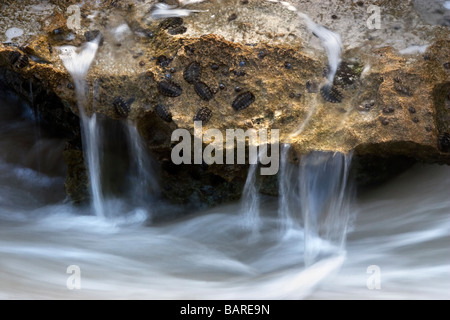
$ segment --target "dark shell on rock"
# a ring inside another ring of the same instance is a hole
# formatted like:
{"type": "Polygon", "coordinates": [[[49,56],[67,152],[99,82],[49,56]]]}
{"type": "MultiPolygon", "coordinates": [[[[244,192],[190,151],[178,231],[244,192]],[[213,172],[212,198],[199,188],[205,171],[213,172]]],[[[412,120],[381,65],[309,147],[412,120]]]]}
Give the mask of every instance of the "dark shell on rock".
{"type": "Polygon", "coordinates": [[[92,30],[84,32],[84,35],[87,42],[91,42],[98,38],[99,38],[99,45],[102,46],[104,42],[104,38],[102,33],[98,30],[92,30]]]}
{"type": "Polygon", "coordinates": [[[12,66],[19,68],[23,68],[29,65],[29,60],[28,56],[17,51],[13,51],[15,52],[11,52],[9,56],[9,60],[12,66]]]}
{"type": "Polygon", "coordinates": [[[394,89],[400,94],[404,96],[408,96],[409,97],[413,96],[413,94],[410,88],[401,84],[402,83],[397,83],[396,85],[395,83],[394,89]]]}
{"type": "Polygon", "coordinates": [[[228,21],[230,22],[236,20],[238,18],[237,14],[234,13],[232,14],[228,17],[228,21]]]}
{"type": "Polygon", "coordinates": [[[181,26],[183,23],[184,22],[182,18],[178,17],[171,17],[173,18],[168,18],[162,21],[159,25],[160,28],[163,29],[175,28],[181,26]]]}
{"type": "MultiPolygon", "coordinates": [[[[353,85],[359,78],[362,72],[363,66],[356,63],[345,62],[344,60],[339,66],[336,72],[333,84],[344,88],[353,85]]],[[[330,70],[329,66],[326,71],[326,77],[328,77],[330,70]]]]}
{"type": "Polygon", "coordinates": [[[187,29],[185,26],[177,26],[179,27],[171,28],[167,32],[171,35],[178,35],[186,33],[187,29]]]}
{"type": "Polygon", "coordinates": [[[380,120],[383,125],[386,126],[390,124],[390,121],[386,118],[381,118],[380,120]]]}
{"type": "Polygon", "coordinates": [[[131,108],[128,102],[124,101],[122,97],[116,97],[113,102],[113,105],[115,109],[116,114],[121,117],[125,118],[128,117],[131,108]]]}
{"type": "Polygon", "coordinates": [[[341,103],[343,98],[342,94],[334,87],[330,84],[325,84],[320,90],[323,99],[331,103],[341,103]]]}
{"type": "Polygon", "coordinates": [[[11,65],[15,65],[19,58],[20,58],[21,54],[20,52],[14,51],[12,52],[11,52],[9,56],[9,60],[11,65]]]}
{"type": "Polygon", "coordinates": [[[188,65],[184,71],[183,77],[188,83],[193,84],[198,81],[201,75],[201,67],[199,63],[195,61],[188,65]]]}
{"type": "Polygon", "coordinates": [[[239,111],[248,108],[251,104],[255,102],[255,97],[253,93],[249,91],[248,91],[238,95],[234,101],[233,100],[232,106],[235,111],[239,111]]]}
{"type": "Polygon", "coordinates": [[[383,113],[388,114],[392,113],[396,110],[391,106],[387,106],[389,107],[385,107],[383,110],[383,113]]]}
{"type": "Polygon", "coordinates": [[[161,66],[162,67],[166,67],[170,64],[172,60],[163,55],[160,55],[157,59],[157,64],[161,66]]]}
{"type": "Polygon", "coordinates": [[[168,97],[177,97],[181,95],[183,91],[181,87],[173,82],[169,81],[162,81],[158,83],[158,89],[160,93],[168,97]]]}
{"type": "Polygon", "coordinates": [[[239,71],[237,71],[237,70],[233,72],[235,76],[241,77],[246,76],[246,72],[241,70],[239,71]]]}
{"type": "Polygon", "coordinates": [[[28,56],[24,55],[21,55],[19,59],[16,64],[17,67],[19,68],[23,68],[29,65],[29,60],[28,56]]]}
{"type": "Polygon", "coordinates": [[[267,54],[266,53],[266,52],[261,50],[258,54],[258,58],[261,59],[265,58],[267,54]]]}
{"type": "Polygon", "coordinates": [[[209,101],[213,98],[213,94],[210,88],[204,83],[200,81],[194,84],[194,87],[196,92],[201,99],[205,101],[209,101]]]}
{"type": "Polygon", "coordinates": [[[205,108],[201,108],[197,113],[194,118],[194,121],[202,121],[203,123],[204,124],[208,122],[211,118],[212,116],[212,112],[209,108],[203,107],[205,108]]]}
{"type": "Polygon", "coordinates": [[[18,43],[12,42],[3,42],[1,43],[5,46],[14,47],[21,48],[21,47],[18,43]]]}
{"type": "Polygon", "coordinates": [[[163,120],[168,123],[172,122],[172,114],[168,111],[164,105],[160,104],[159,104],[155,107],[155,111],[158,116],[163,120]]]}

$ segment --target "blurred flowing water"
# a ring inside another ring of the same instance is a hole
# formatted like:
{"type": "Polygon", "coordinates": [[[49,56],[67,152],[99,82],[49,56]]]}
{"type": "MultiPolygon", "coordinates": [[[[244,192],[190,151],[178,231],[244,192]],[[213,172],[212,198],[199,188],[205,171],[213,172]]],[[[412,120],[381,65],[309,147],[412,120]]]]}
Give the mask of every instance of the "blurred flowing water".
{"type": "Polygon", "coordinates": [[[100,150],[102,141],[99,139],[101,127],[97,123],[97,114],[92,109],[90,116],[86,110],[89,105],[89,95],[90,91],[86,80],[86,76],[98,50],[100,37],[93,41],[87,42],[83,47],[79,48],[71,46],[64,46],[59,48],[60,52],[60,57],[66,69],[72,77],[75,84],[76,93],[81,122],[83,146],[86,159],[86,165],[89,175],[90,188],[92,197],[92,208],[97,216],[105,217],[105,211],[101,180],[101,154],[100,150]]]}
{"type": "MultiPolygon", "coordinates": [[[[68,46],[59,48],[64,65],[72,76],[76,87],[83,132],[83,143],[93,202],[88,206],[74,206],[65,198],[64,185],[66,170],[62,156],[65,141],[51,137],[39,123],[39,111],[6,94],[0,95],[0,298],[91,299],[450,299],[450,198],[450,167],[418,165],[385,185],[355,196],[349,176],[352,154],[313,153],[303,157],[297,166],[288,162],[289,146],[282,147],[278,200],[258,194],[258,165],[251,166],[242,201],[208,210],[181,214],[183,207],[169,205],[159,198],[158,171],[145,149],[145,145],[132,122],[111,122],[95,114],[95,105],[90,106],[90,92],[84,79],[97,52],[99,38],[80,48],[68,46]],[[67,285],[71,277],[71,265],[81,270],[80,289],[72,290],[67,285]]],[[[329,67],[328,82],[332,83],[340,61],[342,47],[360,46],[366,34],[365,24],[353,29],[342,19],[344,28],[332,31],[319,25],[298,9],[303,1],[272,1],[298,13],[301,24],[319,39],[321,48],[327,53],[329,67]]],[[[377,31],[382,45],[394,45],[408,54],[424,51],[428,41],[402,33],[394,36],[395,27],[377,31]]],[[[414,7],[429,24],[448,25],[448,1],[431,1],[414,0],[414,7]]],[[[152,17],[185,16],[193,13],[186,8],[169,8],[161,3],[152,17]]],[[[316,109],[314,105],[293,136],[301,134],[316,109]]],[[[113,30],[116,38],[130,31],[126,23],[113,30]]],[[[332,8],[328,2],[321,10],[332,8]]]]}
{"type": "MultiPolygon", "coordinates": [[[[279,187],[286,192],[280,200],[262,197],[259,209],[259,235],[255,240],[243,225],[240,202],[201,212],[194,212],[187,216],[151,222],[153,214],[172,210],[161,202],[147,200],[143,203],[153,202],[150,210],[140,202],[133,202],[127,193],[104,200],[108,218],[92,215],[90,207],[75,207],[66,202],[63,186],[65,171],[61,153],[65,144],[61,140],[50,138],[43,128],[40,136],[36,136],[33,113],[15,98],[1,97],[0,142],[0,298],[115,299],[304,299],[402,299],[450,299],[450,224],[449,209],[450,167],[420,165],[378,189],[362,194],[354,202],[337,202],[349,159],[340,155],[328,156],[313,155],[304,160],[303,166],[297,167],[282,162],[282,180],[292,178],[291,182],[279,187]],[[347,236],[346,246],[322,232],[305,232],[299,205],[308,207],[313,212],[338,213],[342,208],[335,203],[345,203],[348,216],[325,224],[347,236]],[[81,290],[69,290],[67,268],[74,265],[81,269],[81,290]],[[367,272],[370,266],[379,266],[380,290],[369,290],[367,284],[373,274],[367,272]],[[305,245],[305,234],[320,250],[311,263],[305,265],[305,260],[310,253],[305,245]],[[303,185],[311,189],[307,203],[295,189],[303,185]],[[333,180],[334,171],[340,174],[333,180]],[[342,220],[347,228],[342,230],[342,220]]],[[[124,136],[137,134],[122,124],[124,136]]],[[[128,147],[133,153],[143,149],[137,145],[128,147]]]]}

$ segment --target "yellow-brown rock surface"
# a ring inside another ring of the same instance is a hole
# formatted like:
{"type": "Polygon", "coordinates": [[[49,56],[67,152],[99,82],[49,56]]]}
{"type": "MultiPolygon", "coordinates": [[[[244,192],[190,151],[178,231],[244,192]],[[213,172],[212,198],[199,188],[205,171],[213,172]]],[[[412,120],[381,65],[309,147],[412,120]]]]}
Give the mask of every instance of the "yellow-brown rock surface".
{"type": "MultiPolygon", "coordinates": [[[[193,119],[199,109],[206,107],[212,111],[212,118],[203,128],[232,129],[280,129],[281,143],[290,143],[299,155],[315,150],[347,153],[355,149],[357,155],[383,157],[402,156],[427,162],[450,163],[450,151],[439,144],[439,136],[450,132],[450,37],[448,27],[416,22],[414,32],[404,34],[405,46],[416,43],[429,45],[424,53],[400,54],[399,48],[382,39],[386,37],[401,37],[396,33],[394,17],[406,19],[401,28],[407,28],[412,21],[421,21],[408,4],[400,9],[382,1],[376,2],[386,11],[385,30],[368,31],[365,25],[366,5],[357,5],[350,1],[334,1],[336,8],[325,7],[321,0],[313,9],[303,4],[294,4],[330,29],[347,30],[342,36],[344,44],[342,62],[335,80],[335,87],[344,96],[341,103],[326,102],[319,91],[326,82],[327,58],[317,39],[305,28],[297,15],[274,3],[250,0],[247,4],[235,1],[207,2],[188,6],[189,9],[205,10],[183,19],[181,29],[177,21],[148,19],[153,2],[124,2],[119,6],[113,1],[106,2],[99,7],[92,5],[81,6],[82,24],[80,30],[70,30],[67,26],[67,1],[50,1],[39,12],[39,22],[29,25],[35,30],[26,29],[35,1],[25,1],[23,17],[18,13],[17,27],[25,29],[24,36],[0,46],[0,68],[3,82],[25,98],[29,88],[23,83],[32,83],[61,100],[61,110],[51,118],[61,125],[70,117],[70,125],[66,125],[67,131],[72,131],[76,141],[79,128],[73,128],[73,115],[78,113],[73,81],[59,58],[59,47],[66,45],[81,46],[86,42],[85,31],[101,30],[103,40],[87,78],[90,88],[89,113],[95,112],[113,119],[121,119],[113,107],[114,98],[121,97],[124,101],[134,99],[128,119],[134,122],[158,161],[162,163],[169,193],[178,200],[205,184],[213,184],[208,174],[221,177],[224,190],[228,187],[231,198],[240,196],[239,186],[245,179],[246,169],[239,166],[213,166],[199,173],[199,182],[188,191],[176,187],[182,176],[186,183],[191,175],[168,164],[171,146],[170,136],[174,129],[183,128],[193,131],[193,119]],[[200,79],[215,93],[213,99],[205,102],[183,78],[184,69],[194,61],[199,63],[202,71],[200,79]],[[177,98],[166,97],[158,91],[158,83],[168,78],[182,88],[182,94],[177,98]],[[231,106],[239,92],[253,92],[256,101],[248,108],[237,112],[231,106]],[[11,65],[12,51],[29,57],[29,64],[23,67],[11,65]],[[172,115],[172,123],[165,122],[155,112],[156,104],[163,104],[172,115]],[[341,27],[351,19],[361,20],[353,27],[341,27]]],[[[80,175],[82,162],[79,147],[70,144],[65,154],[69,167],[68,192],[78,200],[86,182],[80,175]]],[[[6,18],[0,24],[0,32],[12,26],[12,12],[21,8],[13,2],[6,2],[1,5],[6,18]]]]}

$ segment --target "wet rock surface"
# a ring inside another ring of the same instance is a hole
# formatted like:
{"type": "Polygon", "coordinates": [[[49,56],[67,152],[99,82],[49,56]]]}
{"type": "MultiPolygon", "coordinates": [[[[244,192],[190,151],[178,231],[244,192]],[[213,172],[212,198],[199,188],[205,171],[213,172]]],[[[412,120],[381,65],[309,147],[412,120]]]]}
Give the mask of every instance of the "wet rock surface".
{"type": "MultiPolygon", "coordinates": [[[[73,81],[59,58],[61,47],[68,45],[78,47],[98,37],[103,40],[87,77],[90,90],[88,113],[98,113],[110,119],[134,122],[160,167],[164,195],[177,202],[196,201],[210,205],[239,198],[249,168],[244,165],[216,165],[176,166],[169,160],[173,144],[170,140],[172,132],[179,127],[194,131],[194,119],[205,119],[204,129],[280,129],[281,143],[290,143],[299,157],[312,151],[355,152],[359,159],[360,172],[370,172],[375,167],[384,172],[400,171],[402,161],[394,161],[389,167],[389,159],[407,159],[404,167],[410,166],[410,159],[432,163],[450,164],[449,142],[450,124],[450,71],[446,66],[450,61],[450,38],[448,26],[428,23],[418,14],[412,1],[405,1],[398,6],[386,1],[375,1],[383,10],[382,29],[369,31],[366,24],[368,3],[360,5],[350,1],[333,1],[335,6],[325,5],[324,1],[315,2],[314,6],[298,1],[293,3],[295,7],[311,16],[315,21],[341,33],[344,45],[342,60],[332,87],[327,87],[328,62],[321,43],[305,26],[297,15],[276,3],[249,0],[246,4],[225,0],[220,3],[214,1],[192,4],[182,8],[202,11],[183,18],[151,19],[152,8],[156,1],[104,1],[100,5],[88,4],[80,6],[80,28],[70,29],[68,23],[72,16],[66,9],[75,2],[65,1],[7,1],[0,4],[3,16],[0,22],[0,70],[1,83],[29,101],[31,91],[51,128],[67,137],[68,142],[64,155],[69,168],[66,189],[74,201],[81,202],[87,198],[87,180],[83,160],[76,97],[73,81]],[[425,52],[401,55],[399,51],[413,45],[427,46],[425,52]],[[11,32],[5,33],[13,27],[21,29],[23,34],[11,32]],[[404,31],[413,24],[414,32],[404,31]]],[[[268,182],[264,189],[267,194],[274,193],[276,183],[268,182]]],[[[360,173],[361,181],[370,181],[370,175],[360,173]]]]}

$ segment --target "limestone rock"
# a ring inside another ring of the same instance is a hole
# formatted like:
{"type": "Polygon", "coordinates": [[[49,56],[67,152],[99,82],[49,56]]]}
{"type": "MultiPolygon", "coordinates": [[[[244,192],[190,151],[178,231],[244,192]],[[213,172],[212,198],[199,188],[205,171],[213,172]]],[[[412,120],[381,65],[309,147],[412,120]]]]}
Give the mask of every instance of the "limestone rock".
{"type": "MultiPolygon", "coordinates": [[[[247,166],[175,166],[170,162],[171,134],[177,127],[193,131],[195,115],[203,108],[211,109],[211,117],[203,129],[279,129],[282,143],[290,143],[298,156],[316,150],[348,153],[353,150],[360,159],[402,158],[434,163],[450,164],[450,153],[439,145],[439,137],[450,132],[450,34],[447,26],[431,25],[425,22],[415,10],[412,1],[404,1],[397,6],[388,1],[374,1],[384,10],[382,30],[367,29],[367,4],[358,5],[351,1],[331,1],[336,5],[321,5],[330,1],[317,1],[313,7],[294,0],[292,6],[310,15],[313,20],[341,33],[344,45],[342,60],[331,91],[324,91],[328,69],[327,58],[319,40],[308,30],[297,14],[276,3],[252,0],[244,3],[228,0],[197,3],[182,8],[201,11],[177,20],[152,20],[151,14],[154,1],[105,1],[97,6],[91,3],[81,5],[81,28],[74,31],[67,27],[69,1],[52,1],[43,7],[31,0],[20,8],[14,1],[0,4],[6,17],[0,24],[0,33],[10,28],[14,10],[21,12],[15,24],[24,30],[24,35],[0,46],[1,81],[26,99],[26,83],[33,83],[58,101],[59,116],[48,106],[49,119],[68,133],[68,147],[65,153],[69,169],[67,191],[77,202],[85,199],[87,179],[83,168],[82,153],[79,144],[79,125],[75,124],[78,113],[73,81],[59,58],[59,48],[64,45],[81,46],[90,39],[89,34],[102,35],[103,40],[87,78],[91,91],[89,113],[96,112],[116,121],[124,117],[115,111],[114,102],[118,97],[124,101],[133,100],[127,118],[136,124],[150,151],[161,165],[165,195],[177,201],[196,200],[210,204],[238,198],[245,181],[247,166]],[[195,61],[201,68],[198,87],[184,80],[184,70],[195,61]],[[245,108],[233,108],[233,103],[242,92],[250,92],[255,100],[245,108]],[[29,57],[29,64],[19,69],[10,62],[13,51],[29,57]],[[400,54],[399,42],[407,47],[415,44],[427,47],[424,53],[400,54]],[[162,81],[174,84],[179,89],[176,94],[162,94],[158,86],[162,81]],[[27,24],[35,10],[40,17],[40,23],[27,24]],[[162,105],[171,116],[165,120],[158,105],[162,105]],[[412,22],[416,32],[406,32],[412,22]]],[[[273,193],[274,187],[267,187],[267,193],[273,193]]]]}

